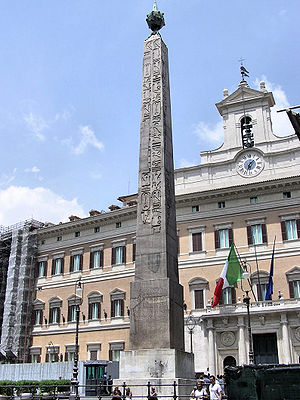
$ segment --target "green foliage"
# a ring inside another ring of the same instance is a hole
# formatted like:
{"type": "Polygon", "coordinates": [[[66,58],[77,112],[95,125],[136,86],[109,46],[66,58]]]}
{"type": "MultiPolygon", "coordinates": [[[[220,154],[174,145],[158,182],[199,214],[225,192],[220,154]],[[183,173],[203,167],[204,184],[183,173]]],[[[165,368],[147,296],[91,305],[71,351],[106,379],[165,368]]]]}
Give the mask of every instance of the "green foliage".
{"type": "Polygon", "coordinates": [[[24,393],[28,393],[37,394],[38,389],[41,394],[46,393],[53,395],[54,391],[58,393],[70,392],[71,381],[66,379],[60,379],[58,380],[44,380],[38,381],[32,380],[10,381],[0,381],[0,395],[5,396],[12,396],[15,388],[18,397],[24,393]]]}
{"type": "Polygon", "coordinates": [[[14,382],[12,381],[0,381],[0,395],[5,396],[12,396],[13,394],[13,388],[14,382]]]}

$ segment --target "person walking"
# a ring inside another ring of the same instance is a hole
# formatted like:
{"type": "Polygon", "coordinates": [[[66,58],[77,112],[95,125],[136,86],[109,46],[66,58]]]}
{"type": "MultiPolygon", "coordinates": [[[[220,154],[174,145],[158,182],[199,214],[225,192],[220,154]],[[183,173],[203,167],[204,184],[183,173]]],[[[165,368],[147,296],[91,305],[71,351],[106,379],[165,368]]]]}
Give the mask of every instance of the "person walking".
{"type": "Polygon", "coordinates": [[[216,376],[211,375],[210,378],[209,392],[210,396],[210,400],[222,400],[222,389],[219,383],[216,382],[215,377],[216,376]]]}
{"type": "Polygon", "coordinates": [[[199,379],[196,384],[196,385],[191,393],[191,399],[197,399],[195,400],[204,399],[208,399],[208,396],[206,388],[204,387],[202,382],[199,379]]]}

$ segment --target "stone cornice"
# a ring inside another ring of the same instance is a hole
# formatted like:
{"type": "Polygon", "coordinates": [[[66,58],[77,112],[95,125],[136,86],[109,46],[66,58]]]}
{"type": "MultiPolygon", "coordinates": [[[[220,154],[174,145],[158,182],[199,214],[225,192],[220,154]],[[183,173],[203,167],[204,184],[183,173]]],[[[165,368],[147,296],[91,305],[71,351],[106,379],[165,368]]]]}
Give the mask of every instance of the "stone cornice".
{"type": "MultiPolygon", "coordinates": [[[[90,332],[96,331],[99,332],[108,330],[112,330],[129,329],[130,327],[130,322],[121,322],[123,323],[101,325],[101,324],[94,326],[87,326],[89,325],[84,326],[80,325],[79,328],[79,333],[90,332]]],[[[75,329],[74,326],[70,326],[72,327],[60,327],[54,330],[55,329],[47,330],[42,330],[34,331],[33,329],[32,336],[40,336],[38,337],[54,335],[68,334],[72,333],[73,334],[75,329]]]]}
{"type": "Polygon", "coordinates": [[[266,193],[276,191],[281,188],[285,189],[300,188],[300,175],[296,175],[291,177],[285,178],[281,178],[269,180],[258,182],[244,182],[246,184],[229,186],[218,189],[207,190],[200,192],[199,191],[190,193],[178,194],[176,196],[176,204],[194,201],[195,199],[200,200],[205,200],[218,198],[233,198],[241,194],[250,194],[262,192],[266,193]]]}
{"type": "Polygon", "coordinates": [[[78,229],[85,229],[91,227],[97,226],[97,224],[105,225],[117,221],[127,219],[136,214],[136,206],[132,206],[130,207],[126,207],[121,209],[108,212],[94,216],[91,216],[76,220],[71,222],[61,223],[47,227],[43,227],[38,229],[38,238],[49,236],[53,236],[54,234],[72,232],[78,229]]]}

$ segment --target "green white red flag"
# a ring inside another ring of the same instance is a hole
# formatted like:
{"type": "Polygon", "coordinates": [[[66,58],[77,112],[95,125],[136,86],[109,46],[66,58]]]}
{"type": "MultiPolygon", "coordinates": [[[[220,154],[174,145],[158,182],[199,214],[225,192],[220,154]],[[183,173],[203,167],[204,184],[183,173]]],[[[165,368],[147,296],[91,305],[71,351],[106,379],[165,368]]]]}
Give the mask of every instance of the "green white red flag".
{"type": "Polygon", "coordinates": [[[234,244],[232,244],[230,248],[229,254],[226,261],[214,292],[212,308],[218,304],[221,296],[222,290],[228,287],[233,285],[239,281],[243,280],[243,269],[242,269],[234,248],[234,244]]]}

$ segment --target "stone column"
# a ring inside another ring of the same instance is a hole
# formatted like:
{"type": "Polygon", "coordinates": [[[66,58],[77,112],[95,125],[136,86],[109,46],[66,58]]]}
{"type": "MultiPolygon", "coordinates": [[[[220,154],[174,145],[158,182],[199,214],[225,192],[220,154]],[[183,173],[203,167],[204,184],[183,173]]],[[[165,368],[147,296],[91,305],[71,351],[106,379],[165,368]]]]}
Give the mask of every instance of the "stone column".
{"type": "Polygon", "coordinates": [[[214,332],[213,321],[212,319],[208,319],[207,323],[208,335],[208,360],[209,372],[211,375],[215,375],[215,349],[214,332]]]}
{"type": "Polygon", "coordinates": [[[287,315],[286,313],[282,313],[281,316],[281,320],[282,340],[282,348],[284,357],[282,361],[287,364],[290,363],[291,363],[291,356],[290,345],[288,329],[288,322],[287,315]]]}
{"type": "Polygon", "coordinates": [[[242,365],[246,363],[246,352],[245,333],[245,329],[244,318],[243,316],[239,316],[238,319],[238,347],[239,351],[238,355],[239,355],[238,365],[242,365]]]}

